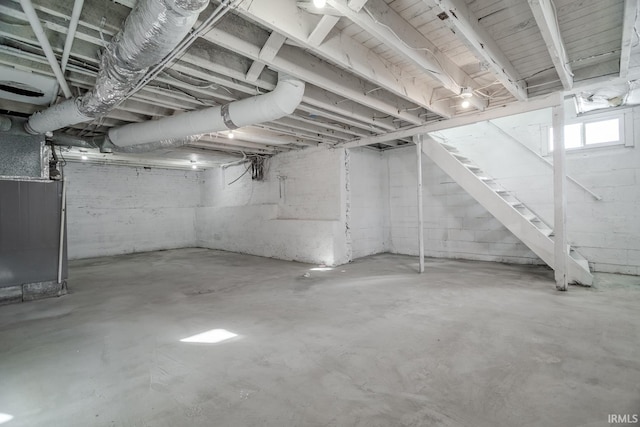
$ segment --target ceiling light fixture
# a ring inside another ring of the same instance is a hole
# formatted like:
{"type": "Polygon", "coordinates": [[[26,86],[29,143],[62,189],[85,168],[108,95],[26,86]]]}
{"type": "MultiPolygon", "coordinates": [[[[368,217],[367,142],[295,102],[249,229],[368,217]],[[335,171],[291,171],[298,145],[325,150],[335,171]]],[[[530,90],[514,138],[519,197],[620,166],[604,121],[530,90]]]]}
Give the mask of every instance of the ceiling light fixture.
{"type": "Polygon", "coordinates": [[[190,161],[191,163],[191,168],[193,169],[197,169],[197,167],[196,160],[192,160],[190,161]]]}
{"type": "Polygon", "coordinates": [[[313,0],[313,3],[316,8],[324,8],[326,4],[326,0],[313,0]]]}
{"type": "Polygon", "coordinates": [[[229,139],[233,139],[234,138],[234,134],[233,131],[229,131],[228,135],[227,135],[229,139]]]}
{"type": "Polygon", "coordinates": [[[461,92],[460,95],[463,100],[461,104],[461,107],[467,109],[471,104],[469,100],[469,99],[473,97],[473,89],[469,87],[463,87],[465,88],[461,88],[461,92]]]}
{"type": "Polygon", "coordinates": [[[86,155],[82,155],[81,158],[81,160],[85,161],[89,159],[88,158],[86,155]]]}

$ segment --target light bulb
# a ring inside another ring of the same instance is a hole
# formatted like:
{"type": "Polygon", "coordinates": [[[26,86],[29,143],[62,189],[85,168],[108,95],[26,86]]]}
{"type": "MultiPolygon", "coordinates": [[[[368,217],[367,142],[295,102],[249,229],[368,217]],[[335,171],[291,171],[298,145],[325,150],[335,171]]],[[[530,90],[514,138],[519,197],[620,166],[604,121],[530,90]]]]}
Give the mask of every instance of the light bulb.
{"type": "Polygon", "coordinates": [[[191,168],[193,169],[197,169],[197,165],[196,164],[192,164],[191,168]]]}
{"type": "Polygon", "coordinates": [[[313,0],[313,3],[316,8],[324,8],[326,4],[326,0],[313,0]]]}
{"type": "Polygon", "coordinates": [[[461,106],[461,107],[465,109],[469,107],[470,106],[470,102],[466,99],[462,101],[461,106]]]}
{"type": "Polygon", "coordinates": [[[86,155],[82,155],[81,158],[81,160],[85,161],[89,159],[88,158],[86,155]]]}
{"type": "Polygon", "coordinates": [[[233,131],[230,131],[228,134],[228,138],[231,139],[235,138],[234,137],[234,135],[233,131]]]}

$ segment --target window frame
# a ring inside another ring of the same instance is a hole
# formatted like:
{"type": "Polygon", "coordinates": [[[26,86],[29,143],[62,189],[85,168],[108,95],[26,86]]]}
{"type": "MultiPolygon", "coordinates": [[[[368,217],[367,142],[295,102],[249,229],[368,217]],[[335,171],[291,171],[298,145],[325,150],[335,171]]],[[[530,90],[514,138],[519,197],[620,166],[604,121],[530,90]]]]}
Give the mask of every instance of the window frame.
{"type": "MultiPolygon", "coordinates": [[[[634,146],[632,109],[619,110],[606,112],[588,113],[565,121],[565,125],[580,124],[581,140],[581,146],[572,148],[565,149],[566,153],[580,152],[584,150],[588,150],[623,146],[624,147],[630,147],[634,146]],[[619,124],[619,140],[614,142],[607,142],[586,145],[585,124],[610,120],[618,118],[619,124]]],[[[543,142],[541,146],[542,156],[551,156],[553,152],[550,148],[551,139],[550,134],[552,126],[546,124],[543,134],[543,142]]]]}

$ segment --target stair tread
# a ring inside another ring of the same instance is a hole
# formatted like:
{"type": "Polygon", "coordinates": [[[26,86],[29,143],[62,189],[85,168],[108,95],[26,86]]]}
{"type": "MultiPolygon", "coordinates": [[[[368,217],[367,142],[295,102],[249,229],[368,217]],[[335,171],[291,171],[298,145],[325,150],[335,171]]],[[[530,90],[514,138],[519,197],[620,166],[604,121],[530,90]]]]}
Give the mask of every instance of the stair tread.
{"type": "MultiPolygon", "coordinates": [[[[554,264],[554,229],[540,218],[512,193],[504,189],[501,184],[491,177],[470,159],[462,154],[456,147],[441,142],[440,144],[447,150],[448,156],[444,156],[443,150],[429,151],[424,152],[429,156],[451,176],[464,188],[484,206],[500,221],[513,225],[513,233],[550,265],[554,264]],[[484,183],[484,186],[478,186],[477,180],[475,183],[468,182],[473,179],[461,168],[462,166],[473,174],[476,179],[484,183]],[[493,191],[494,197],[487,194],[486,189],[493,191]],[[494,195],[498,195],[501,200],[497,200],[494,195]],[[473,195],[477,191],[479,195],[473,195]],[[514,209],[508,209],[509,205],[514,209]]],[[[568,279],[572,282],[581,283],[588,286],[592,281],[588,261],[568,245],[568,279]]]]}
{"type": "Polygon", "coordinates": [[[577,260],[582,260],[587,261],[585,257],[577,251],[575,249],[571,248],[570,252],[570,256],[577,260]]]}
{"type": "Polygon", "coordinates": [[[440,146],[441,145],[446,149],[449,151],[458,151],[456,147],[453,146],[443,142],[440,142],[440,146]]]}
{"type": "Polygon", "coordinates": [[[548,237],[549,237],[552,231],[551,229],[547,228],[539,228],[540,232],[541,232],[548,237]]]}

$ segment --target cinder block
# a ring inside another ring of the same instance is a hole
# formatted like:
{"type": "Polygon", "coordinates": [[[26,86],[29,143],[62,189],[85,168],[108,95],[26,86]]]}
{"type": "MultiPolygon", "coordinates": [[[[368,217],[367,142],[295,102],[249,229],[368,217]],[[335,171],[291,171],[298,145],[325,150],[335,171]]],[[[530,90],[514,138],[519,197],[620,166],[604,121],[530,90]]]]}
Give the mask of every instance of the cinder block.
{"type": "Polygon", "coordinates": [[[471,242],[475,241],[475,236],[473,231],[466,230],[452,229],[448,229],[448,240],[457,241],[464,241],[471,242]]]}
{"type": "Polygon", "coordinates": [[[10,287],[4,287],[0,288],[0,305],[22,302],[22,286],[12,286],[10,287]]]}
{"type": "Polygon", "coordinates": [[[64,283],[60,284],[56,282],[38,282],[22,285],[23,301],[29,301],[58,296],[63,295],[65,288],[64,283]]]}

